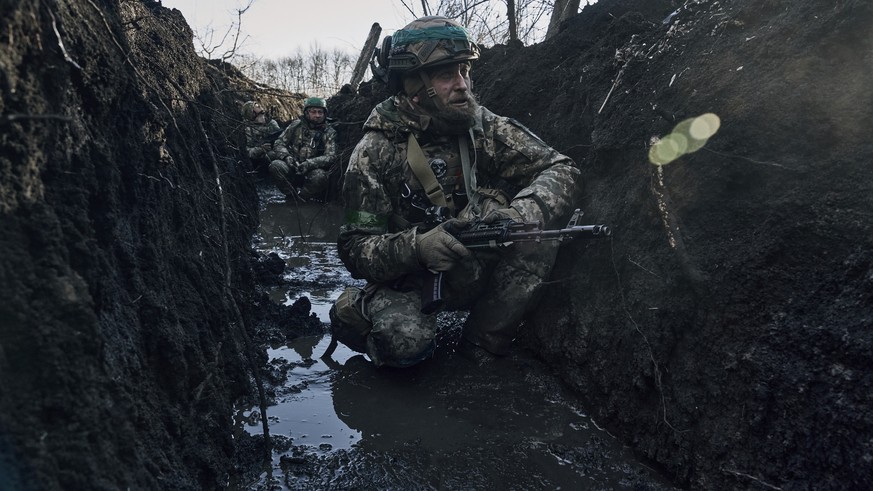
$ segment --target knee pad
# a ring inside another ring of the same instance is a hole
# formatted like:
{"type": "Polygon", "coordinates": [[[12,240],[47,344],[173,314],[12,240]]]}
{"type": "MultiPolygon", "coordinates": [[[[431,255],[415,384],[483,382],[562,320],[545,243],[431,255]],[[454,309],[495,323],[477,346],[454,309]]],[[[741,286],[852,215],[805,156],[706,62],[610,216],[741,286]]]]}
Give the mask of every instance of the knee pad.
{"type": "Polygon", "coordinates": [[[373,324],[372,330],[367,339],[367,353],[374,364],[398,367],[404,367],[416,364],[431,356],[435,348],[436,317],[422,314],[420,310],[420,290],[405,292],[384,288],[377,291],[367,309],[373,324]]]}
{"type": "Polygon", "coordinates": [[[359,288],[351,287],[343,291],[328,313],[331,321],[331,333],[334,338],[354,351],[361,353],[367,353],[367,338],[372,328],[372,324],[363,315],[360,308],[360,297],[363,291],[359,288]]]}
{"type": "Polygon", "coordinates": [[[379,366],[383,365],[402,368],[414,365],[432,356],[436,346],[433,332],[420,329],[403,329],[399,330],[391,329],[383,329],[377,332],[372,332],[367,338],[367,353],[375,365],[379,366]]]}

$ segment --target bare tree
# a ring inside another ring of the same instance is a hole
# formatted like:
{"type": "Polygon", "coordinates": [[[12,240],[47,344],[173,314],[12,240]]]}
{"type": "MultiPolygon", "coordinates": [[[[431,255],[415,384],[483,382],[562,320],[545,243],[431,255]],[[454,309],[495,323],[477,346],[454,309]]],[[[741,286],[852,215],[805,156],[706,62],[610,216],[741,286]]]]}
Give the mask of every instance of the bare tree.
{"type": "Polygon", "coordinates": [[[405,0],[400,0],[405,8],[415,17],[429,13],[440,15],[457,20],[470,30],[477,42],[485,45],[498,44],[517,39],[526,44],[534,43],[544,39],[547,28],[546,23],[550,16],[553,8],[553,0],[441,0],[434,6],[433,2],[422,0],[421,13],[405,0]],[[502,4],[506,8],[496,8],[502,4]]]}
{"type": "MultiPolygon", "coordinates": [[[[445,16],[456,20],[468,28],[477,42],[483,45],[501,44],[516,39],[526,44],[543,40],[549,26],[558,18],[563,20],[577,13],[581,0],[438,0],[421,0],[419,5],[413,4],[412,0],[400,0],[412,17],[416,18],[426,13],[445,16]],[[560,8],[560,15],[552,9],[560,8]]],[[[292,92],[327,97],[339,91],[344,80],[354,80],[351,56],[338,49],[327,51],[314,42],[304,56],[299,47],[293,55],[274,60],[265,60],[243,55],[234,55],[233,62],[251,79],[260,83],[292,92]]],[[[236,29],[239,30],[239,22],[247,7],[238,11],[236,29]]],[[[249,6],[255,0],[248,0],[249,6]]],[[[378,42],[378,33],[375,38],[378,42]]]]}
{"type": "Polygon", "coordinates": [[[215,59],[213,55],[220,50],[224,50],[221,55],[216,58],[224,61],[228,61],[236,55],[238,50],[249,36],[246,36],[240,39],[242,29],[242,17],[252,5],[255,0],[247,0],[245,7],[239,7],[235,10],[236,14],[236,20],[232,21],[225,31],[220,40],[216,40],[216,30],[209,24],[202,33],[194,32],[194,38],[200,46],[199,50],[202,56],[208,59],[215,59]]]}

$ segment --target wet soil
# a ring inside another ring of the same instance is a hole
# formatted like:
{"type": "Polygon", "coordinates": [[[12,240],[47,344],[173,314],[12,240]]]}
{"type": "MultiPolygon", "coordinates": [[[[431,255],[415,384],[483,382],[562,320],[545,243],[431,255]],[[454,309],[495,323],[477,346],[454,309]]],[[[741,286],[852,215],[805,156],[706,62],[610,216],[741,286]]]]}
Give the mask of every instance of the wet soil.
{"type": "MultiPolygon", "coordinates": [[[[287,342],[273,341],[267,351],[269,362],[267,420],[272,449],[269,469],[263,467],[263,416],[258,405],[242,401],[237,410],[235,440],[241,443],[233,489],[672,489],[668,479],[639,461],[629,449],[589,417],[584,407],[552,371],[529,350],[519,350],[506,359],[480,365],[454,352],[464,315],[460,313],[444,313],[439,316],[440,330],[436,354],[420,366],[405,370],[375,368],[366,357],[340,345],[332,357],[321,359],[329,343],[329,335],[290,336],[287,342]]],[[[261,184],[262,217],[254,245],[262,255],[278,254],[287,267],[268,289],[271,300],[291,307],[308,298],[312,316],[328,324],[327,311],[344,286],[363,283],[352,279],[336,256],[336,241],[343,210],[332,203],[289,204],[267,181],[261,184]]]]}

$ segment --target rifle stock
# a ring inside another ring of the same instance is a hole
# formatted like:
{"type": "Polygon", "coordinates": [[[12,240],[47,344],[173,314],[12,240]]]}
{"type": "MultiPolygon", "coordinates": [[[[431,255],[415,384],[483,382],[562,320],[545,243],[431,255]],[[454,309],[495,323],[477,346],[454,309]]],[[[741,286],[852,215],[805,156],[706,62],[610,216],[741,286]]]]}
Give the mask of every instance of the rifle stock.
{"type": "MultiPolygon", "coordinates": [[[[515,242],[540,242],[546,240],[555,240],[559,241],[570,240],[577,238],[604,238],[611,235],[611,229],[606,225],[601,224],[589,225],[576,225],[582,214],[578,208],[571,218],[566,228],[549,230],[543,230],[538,222],[519,223],[508,219],[491,224],[486,224],[482,222],[475,222],[468,228],[458,231],[448,231],[469,249],[506,247],[515,242]]],[[[428,315],[439,311],[445,303],[442,294],[443,272],[426,274],[421,294],[421,312],[428,315]]]]}

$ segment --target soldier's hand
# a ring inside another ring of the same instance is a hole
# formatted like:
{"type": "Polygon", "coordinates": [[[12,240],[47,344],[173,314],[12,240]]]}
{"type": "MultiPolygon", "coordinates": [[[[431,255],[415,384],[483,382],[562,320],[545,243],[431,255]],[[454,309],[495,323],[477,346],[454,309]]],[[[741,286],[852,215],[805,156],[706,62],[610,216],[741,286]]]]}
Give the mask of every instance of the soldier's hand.
{"type": "Polygon", "coordinates": [[[508,219],[514,222],[518,222],[519,223],[524,222],[524,218],[519,211],[512,207],[494,209],[483,217],[482,221],[487,224],[493,224],[508,219]]]}
{"type": "Polygon", "coordinates": [[[301,174],[305,174],[312,170],[313,168],[312,164],[307,160],[298,164],[296,168],[298,173],[301,174]]]}
{"type": "Polygon", "coordinates": [[[444,272],[449,270],[463,258],[470,256],[471,252],[452,235],[447,230],[447,226],[450,230],[454,228],[463,228],[464,222],[457,219],[452,219],[416,237],[416,251],[420,263],[433,272],[444,272]]]}

